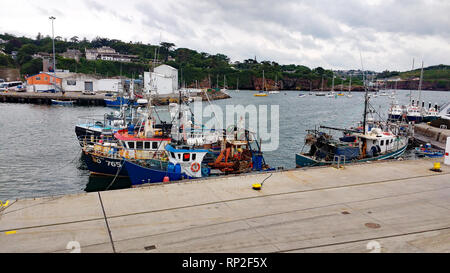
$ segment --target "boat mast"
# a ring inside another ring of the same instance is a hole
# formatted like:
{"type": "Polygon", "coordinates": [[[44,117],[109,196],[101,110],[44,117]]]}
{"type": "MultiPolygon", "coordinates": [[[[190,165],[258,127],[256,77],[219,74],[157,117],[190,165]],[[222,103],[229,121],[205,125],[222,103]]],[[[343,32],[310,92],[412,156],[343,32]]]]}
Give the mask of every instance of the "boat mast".
{"type": "Polygon", "coordinates": [[[323,93],[323,82],[324,78],[322,74],[321,90],[323,93]]]}
{"type": "Polygon", "coordinates": [[[276,77],[275,84],[276,90],[278,90],[277,75],[276,73],[276,77]]]}
{"type": "Polygon", "coordinates": [[[351,81],[352,79],[350,75],[349,89],[349,92],[351,92],[351,81]]]}
{"type": "Polygon", "coordinates": [[[363,78],[363,84],[365,92],[365,101],[364,106],[363,123],[363,133],[365,136],[366,132],[366,120],[367,114],[368,96],[368,90],[366,86],[365,77],[364,69],[363,64],[361,52],[360,53],[360,57],[362,70],[363,78]]]}
{"type": "Polygon", "coordinates": [[[265,83],[264,70],[263,71],[263,91],[265,91],[265,83]]]}
{"type": "MultiPolygon", "coordinates": [[[[422,87],[423,75],[423,60],[422,62],[421,71],[419,83],[419,99],[418,101],[420,105],[421,102],[421,91],[422,87]]],[[[420,111],[422,115],[422,105],[421,107],[421,111],[420,111]]]]}
{"type": "MultiPolygon", "coordinates": [[[[410,88],[409,100],[410,98],[410,106],[412,103],[412,91],[410,88]]],[[[412,67],[411,71],[415,70],[414,69],[414,57],[413,59],[412,67]]]]}
{"type": "Polygon", "coordinates": [[[334,92],[334,82],[335,76],[333,71],[332,82],[332,87],[331,92],[334,92]]]}

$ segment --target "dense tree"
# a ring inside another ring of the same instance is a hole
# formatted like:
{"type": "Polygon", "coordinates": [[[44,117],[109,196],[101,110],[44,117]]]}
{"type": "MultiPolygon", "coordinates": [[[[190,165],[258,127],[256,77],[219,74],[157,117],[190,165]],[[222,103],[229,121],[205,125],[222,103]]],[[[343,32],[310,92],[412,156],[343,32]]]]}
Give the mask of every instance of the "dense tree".
{"type": "Polygon", "coordinates": [[[26,63],[25,63],[22,65],[20,70],[21,74],[25,76],[29,75],[33,75],[39,73],[42,69],[43,65],[42,63],[42,59],[41,59],[37,58],[39,59],[33,59],[26,63]]]}
{"type": "Polygon", "coordinates": [[[163,56],[165,61],[168,61],[168,57],[171,49],[176,46],[175,45],[175,44],[168,42],[162,42],[160,43],[161,49],[160,51],[163,56]]]}

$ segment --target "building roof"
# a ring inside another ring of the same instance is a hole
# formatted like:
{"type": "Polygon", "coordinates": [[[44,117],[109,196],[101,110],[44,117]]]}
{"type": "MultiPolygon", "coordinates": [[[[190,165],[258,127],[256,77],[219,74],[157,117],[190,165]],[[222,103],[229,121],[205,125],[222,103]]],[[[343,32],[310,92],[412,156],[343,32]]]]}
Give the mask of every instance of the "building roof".
{"type": "Polygon", "coordinates": [[[177,69],[171,66],[164,64],[161,65],[156,67],[156,68],[154,69],[167,67],[173,70],[177,70],[177,69]]]}

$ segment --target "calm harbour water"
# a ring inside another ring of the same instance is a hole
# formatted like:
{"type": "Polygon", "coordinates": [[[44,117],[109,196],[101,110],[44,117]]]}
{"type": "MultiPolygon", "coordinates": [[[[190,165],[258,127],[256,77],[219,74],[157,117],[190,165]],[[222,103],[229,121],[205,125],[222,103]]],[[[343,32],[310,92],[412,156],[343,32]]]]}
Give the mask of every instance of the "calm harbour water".
{"type": "MultiPolygon", "coordinates": [[[[81,151],[74,130],[80,116],[101,115],[114,110],[102,107],[69,107],[23,104],[0,103],[0,128],[1,132],[0,157],[0,200],[58,195],[100,190],[106,187],[112,179],[106,178],[92,177],[80,159],[81,151]]],[[[279,105],[280,119],[279,146],[276,151],[265,152],[266,162],[273,167],[282,166],[288,169],[295,167],[295,154],[302,149],[306,129],[310,129],[317,125],[324,125],[336,127],[349,127],[361,120],[364,106],[363,93],[353,93],[353,98],[343,97],[331,98],[308,95],[308,92],[282,91],[278,94],[271,94],[267,97],[253,97],[254,91],[228,92],[233,98],[213,102],[224,109],[226,105],[279,105]],[[299,93],[305,93],[306,97],[298,97],[299,93]]],[[[424,91],[421,95],[427,106],[429,102],[441,104],[450,100],[450,92],[424,91]]],[[[386,96],[379,96],[371,100],[372,105],[385,119],[391,99],[386,96]]],[[[397,93],[397,101],[402,104],[409,103],[409,91],[400,89],[397,93]]],[[[127,187],[130,183],[127,179],[114,182],[113,188],[127,187]]],[[[167,107],[162,107],[161,118],[167,117],[167,107]]],[[[412,91],[413,97],[418,97],[418,91],[412,91]]]]}

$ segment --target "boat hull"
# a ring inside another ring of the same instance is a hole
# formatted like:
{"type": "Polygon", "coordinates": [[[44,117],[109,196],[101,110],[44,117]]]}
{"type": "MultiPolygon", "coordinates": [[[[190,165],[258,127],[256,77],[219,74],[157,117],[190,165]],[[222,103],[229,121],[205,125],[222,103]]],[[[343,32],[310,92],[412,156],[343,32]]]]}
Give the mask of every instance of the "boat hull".
{"type": "Polygon", "coordinates": [[[74,101],[67,101],[53,100],[52,98],[51,103],[52,101],[52,105],[68,106],[72,106],[74,105],[74,101]]]}
{"type": "Polygon", "coordinates": [[[402,117],[402,115],[390,114],[389,113],[388,118],[390,120],[394,120],[392,121],[400,120],[402,117]]]}
{"type": "Polygon", "coordinates": [[[88,168],[91,173],[96,174],[114,176],[119,175],[117,176],[127,177],[128,173],[122,164],[123,160],[121,159],[116,159],[103,157],[84,152],[83,151],[82,157],[88,168]]]}
{"type": "MultiPolygon", "coordinates": [[[[121,105],[128,104],[130,104],[131,103],[129,99],[121,97],[117,97],[116,99],[104,99],[104,101],[107,107],[112,107],[116,108],[117,107],[121,107],[121,105]]],[[[139,105],[135,102],[132,104],[135,106],[139,105]]]]}
{"type": "Polygon", "coordinates": [[[147,168],[134,163],[129,161],[125,161],[124,166],[131,181],[132,185],[139,185],[149,183],[156,183],[163,182],[165,176],[168,176],[170,181],[180,180],[182,177],[181,171],[180,173],[170,172],[166,170],[158,169],[147,168]]]}
{"type": "MultiPolygon", "coordinates": [[[[308,156],[300,154],[296,154],[296,167],[299,168],[303,167],[320,166],[330,165],[334,163],[331,161],[319,161],[312,158],[308,156]]],[[[353,160],[347,163],[358,163],[372,161],[384,160],[389,159],[393,159],[398,157],[402,155],[406,151],[407,145],[404,145],[403,147],[393,152],[377,156],[377,157],[366,158],[358,160],[353,160]]]]}

